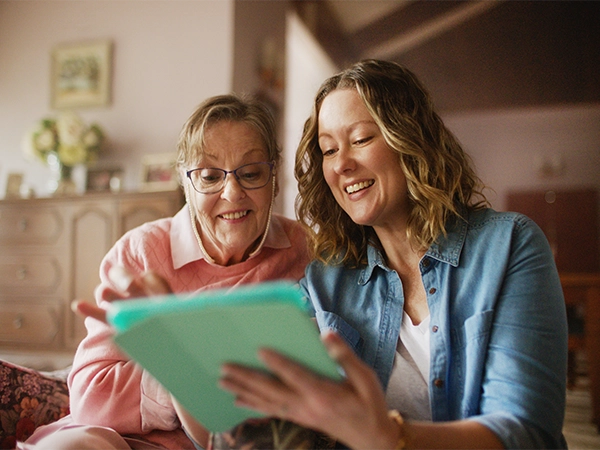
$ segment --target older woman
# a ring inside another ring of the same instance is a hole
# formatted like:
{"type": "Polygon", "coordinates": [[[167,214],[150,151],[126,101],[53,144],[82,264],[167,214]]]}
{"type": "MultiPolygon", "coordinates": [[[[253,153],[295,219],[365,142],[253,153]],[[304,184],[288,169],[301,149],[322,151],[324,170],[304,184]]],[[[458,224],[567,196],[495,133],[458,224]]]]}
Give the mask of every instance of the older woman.
{"type": "MultiPolygon", "coordinates": [[[[226,287],[277,279],[299,280],[308,261],[305,234],[299,224],[272,212],[277,186],[276,174],[282,157],[276,139],[273,119],[267,109],[258,103],[226,95],[210,98],[200,105],[183,127],[178,144],[178,167],[187,203],[175,216],[148,223],[124,235],[106,255],[100,267],[101,283],[96,292],[97,309],[80,303],[79,310],[90,317],[85,320],[89,335],[79,345],[68,381],[71,399],[71,416],[34,434],[26,444],[37,444],[35,448],[126,448],[154,444],[168,448],[194,448],[180,427],[180,421],[169,394],[160,384],[120,352],[111,339],[113,331],[102,319],[102,312],[109,302],[117,298],[169,292],[189,292],[226,287]]],[[[207,436],[201,433],[199,440],[205,441],[207,436]]]]}
{"type": "Polygon", "coordinates": [[[413,73],[392,62],[364,61],[325,81],[316,95],[313,112],[305,126],[296,161],[296,175],[299,182],[299,216],[309,230],[315,262],[311,263],[301,284],[313,304],[321,330],[335,330],[323,339],[348,376],[343,383],[323,379],[274,352],[266,349],[259,354],[277,378],[231,364],[225,366],[222,386],[236,394],[239,404],[322,431],[352,448],[565,448],[562,430],[565,403],[567,336],[564,301],[551,250],[541,230],[524,215],[490,210],[467,155],[434,110],[430,97],[413,73]]]}

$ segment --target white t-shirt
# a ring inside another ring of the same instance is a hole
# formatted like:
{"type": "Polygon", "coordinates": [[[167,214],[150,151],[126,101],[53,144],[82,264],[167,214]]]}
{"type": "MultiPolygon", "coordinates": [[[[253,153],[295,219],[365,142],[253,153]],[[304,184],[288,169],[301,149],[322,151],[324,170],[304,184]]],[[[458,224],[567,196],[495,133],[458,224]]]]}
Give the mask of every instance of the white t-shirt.
{"type": "Polygon", "coordinates": [[[429,326],[430,320],[429,316],[418,325],[414,325],[408,315],[404,311],[393,369],[386,392],[386,398],[389,408],[398,410],[405,418],[415,420],[431,420],[431,411],[429,397],[428,385],[430,366],[430,335],[429,326]]]}

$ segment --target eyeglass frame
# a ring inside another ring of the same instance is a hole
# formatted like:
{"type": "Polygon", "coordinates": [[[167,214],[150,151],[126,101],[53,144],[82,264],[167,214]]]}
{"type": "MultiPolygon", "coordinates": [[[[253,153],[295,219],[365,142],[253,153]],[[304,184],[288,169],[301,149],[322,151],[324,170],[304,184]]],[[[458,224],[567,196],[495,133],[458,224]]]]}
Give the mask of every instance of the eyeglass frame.
{"type": "Polygon", "coordinates": [[[233,174],[240,187],[245,190],[254,190],[263,188],[268,184],[273,175],[273,171],[275,167],[275,161],[258,161],[260,162],[248,163],[229,171],[224,169],[213,167],[202,167],[191,169],[186,171],[186,176],[189,180],[194,190],[199,193],[206,195],[220,193],[225,187],[228,174],[233,174]],[[217,170],[225,174],[222,182],[223,184],[220,189],[210,192],[202,192],[197,189],[191,178],[191,173],[201,170],[207,170],[205,169],[217,170]],[[257,164],[265,164],[269,166],[269,176],[264,185],[250,188],[244,186],[236,172],[241,169],[250,165],[254,165],[257,164]]]}

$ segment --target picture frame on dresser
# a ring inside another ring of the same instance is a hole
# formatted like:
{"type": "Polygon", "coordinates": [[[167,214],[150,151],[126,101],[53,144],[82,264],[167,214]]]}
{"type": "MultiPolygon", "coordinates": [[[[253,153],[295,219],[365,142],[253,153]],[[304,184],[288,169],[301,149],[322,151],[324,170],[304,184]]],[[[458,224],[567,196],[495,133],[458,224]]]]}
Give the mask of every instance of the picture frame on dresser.
{"type": "Polygon", "coordinates": [[[51,106],[58,109],[65,108],[103,106],[107,106],[110,102],[112,67],[112,42],[107,40],[93,42],[60,44],[53,49],[51,61],[51,106]]]}
{"type": "Polygon", "coordinates": [[[23,173],[12,172],[8,174],[7,179],[5,195],[5,198],[9,199],[20,198],[21,196],[21,189],[24,177],[23,173]]]}
{"type": "Polygon", "coordinates": [[[176,190],[179,185],[176,169],[176,153],[161,153],[159,154],[147,154],[142,157],[142,163],[140,186],[140,191],[163,191],[176,190]]]}
{"type": "Polygon", "coordinates": [[[120,192],[122,188],[124,171],[121,167],[109,167],[107,168],[90,168],[87,170],[86,185],[86,193],[95,192],[120,192]]]}

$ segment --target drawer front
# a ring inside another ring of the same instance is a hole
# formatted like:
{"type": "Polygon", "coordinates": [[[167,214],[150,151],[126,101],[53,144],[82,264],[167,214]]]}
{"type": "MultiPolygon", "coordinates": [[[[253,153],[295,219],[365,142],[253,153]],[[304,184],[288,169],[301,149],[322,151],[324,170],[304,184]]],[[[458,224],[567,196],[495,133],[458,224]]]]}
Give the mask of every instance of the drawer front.
{"type": "Polygon", "coordinates": [[[37,245],[42,244],[51,245],[57,242],[64,228],[64,224],[57,210],[50,208],[27,208],[5,207],[0,210],[0,245],[37,245]]]}
{"type": "Polygon", "coordinates": [[[57,257],[49,255],[37,255],[9,256],[0,256],[0,290],[2,293],[29,294],[37,293],[42,294],[55,292],[59,286],[62,278],[62,273],[59,262],[57,257]]]}
{"type": "Polygon", "coordinates": [[[21,346],[29,346],[60,347],[61,306],[57,298],[46,301],[32,302],[15,300],[0,302],[0,345],[7,344],[21,346]]]}

